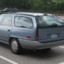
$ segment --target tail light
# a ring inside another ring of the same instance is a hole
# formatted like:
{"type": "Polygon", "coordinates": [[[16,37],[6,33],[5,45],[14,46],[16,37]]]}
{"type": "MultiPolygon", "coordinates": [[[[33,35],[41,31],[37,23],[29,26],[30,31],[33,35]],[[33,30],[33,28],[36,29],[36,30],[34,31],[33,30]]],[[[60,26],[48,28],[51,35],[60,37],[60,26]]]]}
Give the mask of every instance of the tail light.
{"type": "Polygon", "coordinates": [[[36,31],[36,40],[39,40],[38,29],[36,31]]]}
{"type": "Polygon", "coordinates": [[[31,36],[27,36],[28,39],[31,39],[31,36]]]}

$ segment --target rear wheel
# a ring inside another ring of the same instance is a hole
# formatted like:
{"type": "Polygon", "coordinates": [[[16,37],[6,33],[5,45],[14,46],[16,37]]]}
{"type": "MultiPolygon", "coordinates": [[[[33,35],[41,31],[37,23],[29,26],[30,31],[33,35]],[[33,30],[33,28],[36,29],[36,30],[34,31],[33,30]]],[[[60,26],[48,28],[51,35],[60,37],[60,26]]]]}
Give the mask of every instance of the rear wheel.
{"type": "Polygon", "coordinates": [[[16,39],[12,39],[12,41],[10,43],[10,47],[11,51],[15,54],[20,54],[22,50],[21,46],[20,45],[18,40],[16,39]]]}

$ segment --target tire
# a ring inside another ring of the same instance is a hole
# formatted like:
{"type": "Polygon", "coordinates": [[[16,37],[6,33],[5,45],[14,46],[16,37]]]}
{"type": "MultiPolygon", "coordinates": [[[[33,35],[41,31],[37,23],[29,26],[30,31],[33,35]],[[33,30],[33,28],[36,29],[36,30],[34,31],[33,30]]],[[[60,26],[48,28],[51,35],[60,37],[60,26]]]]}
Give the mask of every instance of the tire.
{"type": "Polygon", "coordinates": [[[20,45],[18,40],[16,39],[12,39],[12,41],[10,43],[10,47],[11,51],[15,54],[20,54],[22,50],[21,46],[20,45]]]}

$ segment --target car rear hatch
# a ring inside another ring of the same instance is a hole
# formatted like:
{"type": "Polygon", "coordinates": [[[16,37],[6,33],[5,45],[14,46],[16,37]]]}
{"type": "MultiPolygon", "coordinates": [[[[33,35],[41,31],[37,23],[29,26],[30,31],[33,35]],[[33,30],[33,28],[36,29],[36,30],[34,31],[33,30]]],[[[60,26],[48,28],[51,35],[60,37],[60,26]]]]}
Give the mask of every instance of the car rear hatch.
{"type": "Polygon", "coordinates": [[[64,22],[61,20],[55,17],[51,16],[47,17],[49,16],[40,16],[42,17],[38,17],[38,37],[40,42],[43,43],[51,42],[55,41],[62,40],[64,39],[64,22]]]}
{"type": "Polygon", "coordinates": [[[64,27],[60,27],[56,28],[40,28],[39,31],[39,41],[42,42],[49,42],[53,41],[62,40],[64,39],[64,27]]]}

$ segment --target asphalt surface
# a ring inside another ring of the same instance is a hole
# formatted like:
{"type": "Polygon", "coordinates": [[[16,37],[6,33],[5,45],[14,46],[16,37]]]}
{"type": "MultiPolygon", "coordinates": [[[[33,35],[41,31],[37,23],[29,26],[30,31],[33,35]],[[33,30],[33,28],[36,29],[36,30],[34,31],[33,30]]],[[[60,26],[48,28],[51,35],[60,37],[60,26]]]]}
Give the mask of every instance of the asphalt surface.
{"type": "Polygon", "coordinates": [[[39,50],[34,52],[29,50],[24,50],[23,53],[24,54],[16,55],[12,53],[7,45],[0,44],[0,64],[60,64],[64,64],[64,46],[60,46],[60,47],[53,48],[50,50],[49,51],[45,50],[39,50]],[[7,60],[6,61],[6,59],[7,59],[7,60]],[[8,62],[8,60],[9,60],[9,61],[8,62]],[[10,61],[12,62],[9,62],[10,61]],[[13,62],[14,62],[15,63],[13,63],[13,62]]]}
{"type": "Polygon", "coordinates": [[[13,54],[10,50],[8,46],[0,43],[0,64],[64,64],[64,46],[57,47],[53,48],[50,50],[41,50],[33,52],[34,51],[29,50],[25,50],[24,49],[23,54],[17,55],[13,54]]]}

